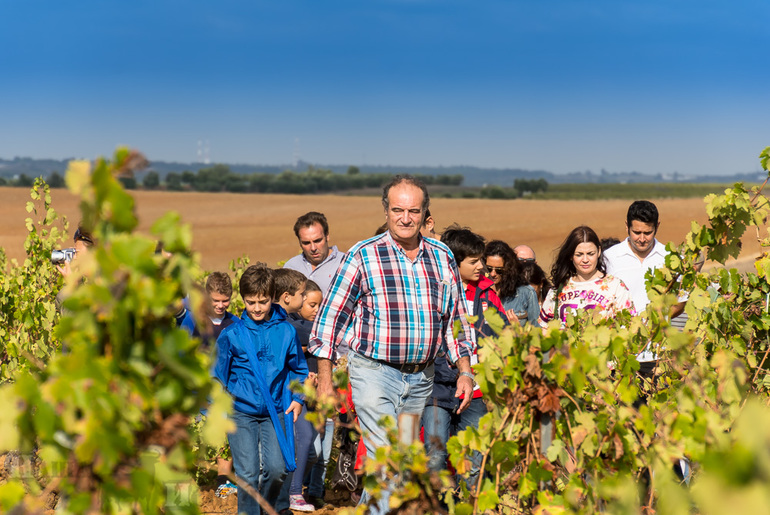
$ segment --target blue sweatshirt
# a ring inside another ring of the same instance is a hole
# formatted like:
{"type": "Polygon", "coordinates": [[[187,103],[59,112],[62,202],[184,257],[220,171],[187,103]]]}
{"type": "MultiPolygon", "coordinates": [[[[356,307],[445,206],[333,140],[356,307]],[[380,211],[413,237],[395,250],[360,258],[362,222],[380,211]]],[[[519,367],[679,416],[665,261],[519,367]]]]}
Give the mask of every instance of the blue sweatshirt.
{"type": "Polygon", "coordinates": [[[290,392],[289,387],[292,381],[304,381],[308,374],[308,369],[296,331],[286,319],[286,311],[277,304],[273,304],[269,320],[255,322],[245,313],[231,325],[224,329],[217,340],[217,356],[212,375],[223,384],[234,400],[233,408],[238,411],[257,416],[269,416],[269,412],[259,388],[256,378],[256,370],[249,355],[256,355],[269,388],[276,411],[283,414],[292,400],[303,402],[301,395],[290,392]],[[251,346],[254,352],[249,352],[246,346],[251,346]]]}

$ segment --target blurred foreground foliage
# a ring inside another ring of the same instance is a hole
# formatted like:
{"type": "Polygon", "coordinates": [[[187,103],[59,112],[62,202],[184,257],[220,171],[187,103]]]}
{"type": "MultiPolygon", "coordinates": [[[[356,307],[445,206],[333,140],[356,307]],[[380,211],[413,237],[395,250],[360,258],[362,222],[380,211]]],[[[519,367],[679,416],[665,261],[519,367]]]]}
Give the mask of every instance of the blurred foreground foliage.
{"type": "MultiPolygon", "coordinates": [[[[208,406],[206,425],[200,429],[203,439],[211,446],[220,446],[229,427],[225,416],[231,401],[209,375],[209,357],[197,351],[198,342],[175,326],[174,316],[186,294],[193,306],[202,307],[202,297],[193,286],[199,273],[195,257],[190,253],[191,230],[170,213],[153,223],[151,237],[133,233],[137,225],[133,199],[119,182],[145,162],[141,154],[120,148],[111,160],[100,159],[95,162],[72,162],[66,176],[68,188],[81,199],[82,226],[94,235],[98,244],[78,257],[58,296],[63,299],[61,317],[51,307],[59,282],[48,260],[60,233],[30,232],[29,242],[39,251],[27,261],[38,266],[38,274],[26,272],[26,267],[12,268],[3,281],[19,283],[24,303],[33,304],[33,293],[40,291],[40,310],[15,309],[13,288],[2,289],[2,316],[12,321],[6,331],[46,335],[36,341],[41,350],[20,340],[4,358],[0,405],[4,415],[0,424],[0,451],[14,451],[24,465],[13,468],[0,488],[0,510],[38,511],[56,505],[62,513],[123,513],[198,512],[191,475],[198,458],[192,450],[191,421],[208,406]],[[159,240],[172,255],[168,258],[154,251],[159,240]]],[[[43,196],[46,209],[44,224],[53,220],[46,188],[37,184],[32,198],[43,196]]]]}

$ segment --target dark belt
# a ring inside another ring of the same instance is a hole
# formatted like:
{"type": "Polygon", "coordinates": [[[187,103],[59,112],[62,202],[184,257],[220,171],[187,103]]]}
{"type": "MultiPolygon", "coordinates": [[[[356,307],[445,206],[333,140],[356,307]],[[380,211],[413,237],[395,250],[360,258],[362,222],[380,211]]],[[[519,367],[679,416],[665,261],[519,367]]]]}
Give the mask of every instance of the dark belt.
{"type": "Polygon", "coordinates": [[[398,364],[389,362],[382,360],[373,360],[375,361],[400,371],[400,372],[405,373],[411,374],[421,372],[433,363],[433,361],[429,361],[424,363],[412,363],[398,364]]]}

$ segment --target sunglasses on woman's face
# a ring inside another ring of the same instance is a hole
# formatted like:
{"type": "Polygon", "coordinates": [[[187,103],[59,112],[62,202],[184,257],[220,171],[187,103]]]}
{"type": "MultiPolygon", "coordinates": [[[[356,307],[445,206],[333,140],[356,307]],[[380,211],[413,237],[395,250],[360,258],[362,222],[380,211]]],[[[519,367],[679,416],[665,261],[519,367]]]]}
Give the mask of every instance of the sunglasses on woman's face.
{"type": "Polygon", "coordinates": [[[81,232],[80,228],[78,228],[74,234],[73,239],[75,241],[83,241],[92,245],[94,244],[94,243],[90,237],[86,235],[81,232]]]}
{"type": "Polygon", "coordinates": [[[503,267],[497,267],[487,266],[487,268],[490,273],[493,272],[494,272],[499,275],[503,273],[504,269],[503,267]]]}

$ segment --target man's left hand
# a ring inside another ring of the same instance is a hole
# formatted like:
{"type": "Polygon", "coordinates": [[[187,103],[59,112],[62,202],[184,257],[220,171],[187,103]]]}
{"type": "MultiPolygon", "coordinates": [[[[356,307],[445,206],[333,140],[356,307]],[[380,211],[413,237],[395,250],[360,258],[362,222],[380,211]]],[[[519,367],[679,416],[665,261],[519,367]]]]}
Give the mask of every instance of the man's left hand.
{"type": "Polygon", "coordinates": [[[457,388],[455,396],[457,398],[462,398],[462,402],[457,410],[458,414],[464,411],[469,406],[472,399],[474,386],[474,381],[469,377],[461,375],[457,380],[457,388]]]}
{"type": "MultiPolygon", "coordinates": [[[[457,411],[458,414],[465,410],[469,405],[471,401],[474,387],[474,381],[469,377],[465,375],[459,375],[457,381],[457,388],[455,397],[463,399],[457,411]]],[[[460,374],[464,372],[471,373],[470,361],[470,357],[461,357],[455,364],[457,367],[460,374]]]]}

